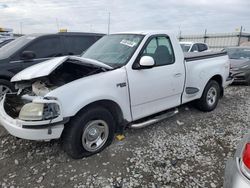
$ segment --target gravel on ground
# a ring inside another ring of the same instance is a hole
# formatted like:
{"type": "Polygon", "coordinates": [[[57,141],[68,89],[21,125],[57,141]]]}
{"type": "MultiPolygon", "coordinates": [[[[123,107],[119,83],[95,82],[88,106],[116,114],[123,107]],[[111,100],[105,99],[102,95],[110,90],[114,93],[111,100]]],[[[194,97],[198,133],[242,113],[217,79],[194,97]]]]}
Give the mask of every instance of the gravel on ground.
{"type": "Polygon", "coordinates": [[[233,156],[237,145],[244,135],[248,133],[249,128],[250,96],[250,87],[244,86],[232,86],[226,89],[224,98],[220,100],[217,108],[212,112],[206,113],[198,111],[190,104],[184,105],[179,108],[180,113],[171,118],[142,129],[136,130],[129,129],[124,131],[125,139],[121,141],[114,140],[113,144],[102,152],[96,155],[78,160],[74,160],[67,156],[62,150],[59,141],[42,142],[30,141],[19,139],[7,134],[1,126],[0,129],[0,187],[42,187],[113,187],[148,187],[152,188],[167,187],[179,188],[183,187],[187,188],[212,187],[222,187],[225,163],[228,158],[233,156]]]}

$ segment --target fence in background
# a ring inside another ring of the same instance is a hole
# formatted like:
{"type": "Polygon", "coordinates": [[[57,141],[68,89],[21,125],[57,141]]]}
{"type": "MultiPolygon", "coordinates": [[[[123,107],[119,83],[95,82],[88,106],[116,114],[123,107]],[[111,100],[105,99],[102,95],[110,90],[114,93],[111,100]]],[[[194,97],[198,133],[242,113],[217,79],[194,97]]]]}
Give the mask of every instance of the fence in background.
{"type": "Polygon", "coordinates": [[[220,50],[226,47],[229,47],[238,46],[242,44],[250,41],[250,33],[245,33],[239,32],[231,33],[213,34],[207,34],[205,31],[204,35],[179,35],[179,41],[183,41],[198,42],[207,43],[211,50],[220,50]]]}

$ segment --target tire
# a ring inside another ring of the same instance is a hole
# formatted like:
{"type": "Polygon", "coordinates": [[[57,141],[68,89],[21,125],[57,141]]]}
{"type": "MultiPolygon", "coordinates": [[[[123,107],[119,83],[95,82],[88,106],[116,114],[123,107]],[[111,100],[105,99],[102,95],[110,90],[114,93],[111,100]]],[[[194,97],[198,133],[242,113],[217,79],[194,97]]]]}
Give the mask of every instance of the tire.
{"type": "Polygon", "coordinates": [[[246,80],[246,85],[249,86],[250,86],[250,74],[246,80]]]}
{"type": "Polygon", "coordinates": [[[0,101],[4,95],[4,94],[9,93],[11,93],[15,91],[15,89],[12,83],[7,80],[3,79],[0,79],[0,101]]]}
{"type": "Polygon", "coordinates": [[[196,107],[200,110],[205,112],[209,112],[214,110],[216,107],[218,103],[220,96],[220,87],[218,83],[219,82],[213,81],[215,80],[210,80],[207,84],[203,92],[202,97],[198,100],[196,102],[196,107]]]}
{"type": "Polygon", "coordinates": [[[79,159],[81,158],[90,156],[100,152],[112,143],[114,137],[115,127],[115,122],[113,117],[111,113],[106,109],[102,107],[92,107],[80,112],[72,119],[71,119],[69,123],[65,125],[64,131],[62,136],[63,148],[66,153],[70,156],[75,159],[79,159]]]}

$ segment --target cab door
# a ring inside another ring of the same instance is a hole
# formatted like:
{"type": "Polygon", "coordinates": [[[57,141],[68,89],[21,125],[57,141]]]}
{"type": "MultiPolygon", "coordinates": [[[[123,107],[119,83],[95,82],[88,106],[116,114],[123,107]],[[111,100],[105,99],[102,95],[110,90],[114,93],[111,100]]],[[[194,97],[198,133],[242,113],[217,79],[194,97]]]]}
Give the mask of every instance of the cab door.
{"type": "Polygon", "coordinates": [[[174,51],[169,37],[165,35],[156,36],[150,37],[143,48],[135,62],[132,69],[127,71],[128,75],[129,86],[131,101],[131,108],[133,120],[136,120],[170,108],[180,105],[184,82],[185,75],[183,62],[176,62],[175,57],[174,51]],[[139,63],[140,58],[144,56],[151,56],[154,60],[155,64],[152,68],[146,69],[140,68],[139,63]]]}

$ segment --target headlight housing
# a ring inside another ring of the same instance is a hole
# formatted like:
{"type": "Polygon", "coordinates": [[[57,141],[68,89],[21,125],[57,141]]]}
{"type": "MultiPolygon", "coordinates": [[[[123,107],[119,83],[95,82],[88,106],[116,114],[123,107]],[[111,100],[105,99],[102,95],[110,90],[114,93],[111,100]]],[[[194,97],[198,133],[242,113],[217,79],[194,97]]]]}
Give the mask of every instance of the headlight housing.
{"type": "Polygon", "coordinates": [[[59,108],[58,104],[54,103],[26,103],[22,108],[19,114],[19,119],[27,121],[35,121],[48,120],[53,119],[59,116],[60,112],[59,113],[59,108]]]}

